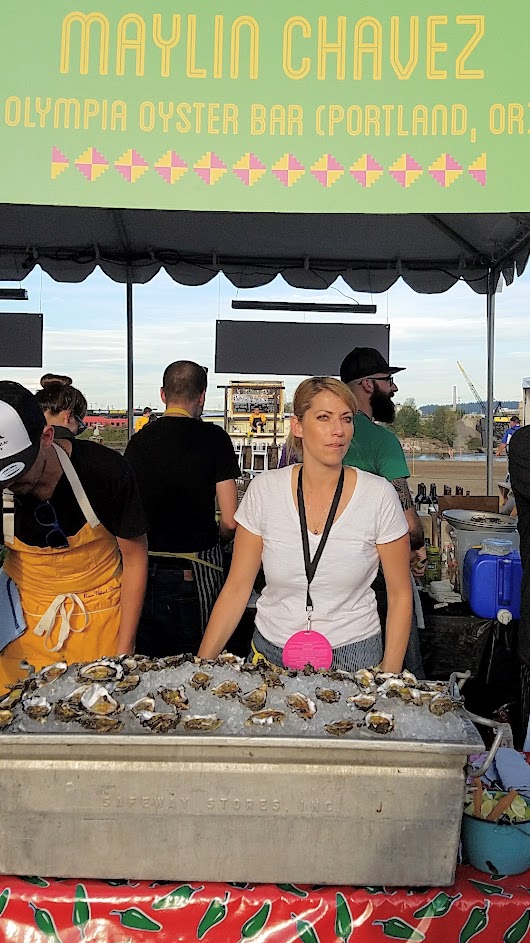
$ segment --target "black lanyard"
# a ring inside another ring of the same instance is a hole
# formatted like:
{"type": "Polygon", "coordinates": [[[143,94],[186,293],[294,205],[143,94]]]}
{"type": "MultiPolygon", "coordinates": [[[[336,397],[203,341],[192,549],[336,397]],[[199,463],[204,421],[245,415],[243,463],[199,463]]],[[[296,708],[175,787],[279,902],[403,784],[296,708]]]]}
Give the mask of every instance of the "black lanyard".
{"type": "Polygon", "coordinates": [[[313,560],[310,559],[310,554],[305,506],[303,494],[302,471],[302,466],[299,472],[297,488],[298,505],[306,576],[308,582],[306,604],[309,620],[313,607],[312,600],[310,594],[310,585],[313,579],[332,526],[342,493],[344,482],[344,468],[342,468],[328,516],[313,560]]]}

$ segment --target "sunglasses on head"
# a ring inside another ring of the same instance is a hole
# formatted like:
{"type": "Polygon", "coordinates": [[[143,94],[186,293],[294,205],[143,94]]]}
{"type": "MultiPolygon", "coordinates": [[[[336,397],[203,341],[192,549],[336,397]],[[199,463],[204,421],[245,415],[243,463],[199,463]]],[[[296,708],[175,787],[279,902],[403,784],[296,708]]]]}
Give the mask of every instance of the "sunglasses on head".
{"type": "Polygon", "coordinates": [[[85,431],[88,427],[87,425],[78,415],[74,414],[74,418],[78,425],[78,429],[76,435],[79,435],[85,431]]]}

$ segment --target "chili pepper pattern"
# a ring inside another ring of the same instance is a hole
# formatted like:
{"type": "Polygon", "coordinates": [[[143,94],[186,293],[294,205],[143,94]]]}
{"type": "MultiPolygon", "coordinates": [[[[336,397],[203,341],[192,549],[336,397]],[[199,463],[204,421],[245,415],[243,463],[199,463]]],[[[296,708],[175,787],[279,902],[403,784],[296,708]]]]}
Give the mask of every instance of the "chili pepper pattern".
{"type": "Polygon", "coordinates": [[[295,922],[299,939],[304,943],[320,943],[319,938],[312,924],[308,921],[292,913],[291,912],[291,917],[295,922]]]}
{"type": "Polygon", "coordinates": [[[40,908],[31,902],[29,902],[29,906],[33,909],[34,920],[37,927],[46,938],[46,943],[61,943],[52,915],[48,910],[40,908]]]}
{"type": "Polygon", "coordinates": [[[152,905],[153,910],[177,909],[182,907],[199,891],[204,890],[204,884],[198,887],[194,887],[188,884],[184,884],[176,887],[165,896],[157,899],[152,905]]]}
{"type": "Polygon", "coordinates": [[[34,886],[41,888],[46,888],[50,886],[49,882],[40,877],[36,876],[22,876],[20,879],[34,886]]]}
{"type": "Polygon", "coordinates": [[[469,940],[483,931],[489,922],[489,918],[488,913],[490,905],[490,900],[485,900],[483,908],[477,907],[473,908],[469,916],[460,933],[459,939],[459,943],[468,943],[469,940]]]}
{"type": "Polygon", "coordinates": [[[365,886],[364,889],[367,893],[374,895],[379,895],[392,896],[398,892],[395,890],[390,890],[383,886],[365,886]]]}
{"type": "Polygon", "coordinates": [[[228,910],[227,903],[230,897],[230,893],[228,891],[224,896],[223,900],[216,898],[209,904],[199,923],[197,930],[197,937],[200,941],[210,929],[220,923],[226,918],[228,910]]]}
{"type": "Polygon", "coordinates": [[[87,892],[85,886],[79,882],[76,888],[74,905],[72,915],[72,923],[79,929],[82,941],[84,938],[86,924],[91,920],[91,910],[87,892]]]}
{"type": "Polygon", "coordinates": [[[244,943],[245,940],[250,940],[257,936],[264,928],[269,918],[272,907],[271,901],[267,900],[259,909],[256,913],[249,918],[243,925],[241,929],[241,939],[240,943],[244,943]]]}
{"type": "Polygon", "coordinates": [[[5,888],[0,897],[0,916],[3,914],[7,906],[11,892],[11,888],[5,888]]]}
{"type": "Polygon", "coordinates": [[[123,910],[111,910],[110,914],[119,915],[122,926],[128,929],[134,929],[155,932],[162,929],[162,925],[152,919],[142,910],[134,907],[123,910]]]}
{"type": "Polygon", "coordinates": [[[521,943],[527,934],[530,924],[530,909],[526,909],[520,918],[507,929],[503,937],[503,943],[521,943]]]}
{"type": "MultiPolygon", "coordinates": [[[[416,888],[392,889],[374,895],[360,888],[326,887],[316,891],[306,885],[289,885],[289,891],[270,884],[237,889],[233,885],[166,882],[140,883],[138,892],[121,883],[113,888],[103,881],[65,879],[60,883],[54,878],[5,878],[0,887],[0,939],[20,943],[29,936],[38,943],[89,943],[93,934],[122,943],[147,943],[148,937],[163,943],[174,943],[178,939],[207,943],[264,943],[278,936],[278,943],[397,943],[408,940],[417,943],[453,943],[479,943],[483,940],[498,943],[530,943],[530,880],[527,875],[514,876],[498,881],[469,867],[458,868],[455,886],[422,892],[416,888]],[[303,897],[288,892],[293,888],[308,896],[303,897]]],[[[369,888],[379,892],[379,885],[369,888]]]]}
{"type": "Polygon", "coordinates": [[[412,916],[416,919],[420,919],[426,917],[443,917],[449,912],[455,901],[459,900],[462,896],[461,892],[452,897],[443,892],[441,892],[424,906],[416,911],[412,916]]]}
{"type": "Polygon", "coordinates": [[[412,943],[421,943],[425,939],[425,935],[400,918],[395,917],[387,920],[379,920],[373,921],[373,925],[381,925],[383,929],[383,933],[387,936],[394,939],[412,941],[412,943]]]}
{"type": "Polygon", "coordinates": [[[348,902],[340,892],[336,892],[336,899],[335,934],[344,943],[348,943],[353,930],[352,917],[348,902]]]}
{"type": "Polygon", "coordinates": [[[308,896],[308,892],[292,884],[277,884],[276,886],[280,889],[295,896],[302,898],[306,898],[308,896]]]}
{"type": "Polygon", "coordinates": [[[505,891],[505,889],[500,886],[486,883],[473,879],[469,879],[470,883],[477,888],[478,891],[483,894],[489,896],[501,896],[512,900],[513,895],[505,891]]]}

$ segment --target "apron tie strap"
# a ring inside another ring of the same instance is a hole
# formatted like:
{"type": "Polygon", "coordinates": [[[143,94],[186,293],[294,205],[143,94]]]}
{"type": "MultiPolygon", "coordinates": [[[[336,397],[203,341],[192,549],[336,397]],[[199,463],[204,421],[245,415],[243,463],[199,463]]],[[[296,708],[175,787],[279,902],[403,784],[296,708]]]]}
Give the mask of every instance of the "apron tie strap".
{"type": "Polygon", "coordinates": [[[38,636],[44,636],[44,648],[51,653],[59,652],[70,633],[80,633],[87,627],[89,620],[89,615],[81,598],[75,593],[57,595],[46,611],[41,617],[33,631],[38,636]],[[84,618],[84,624],[76,630],[71,626],[70,621],[77,606],[84,618]],[[58,614],[61,618],[58,640],[56,646],[51,646],[51,636],[58,614]]]}
{"type": "Polygon", "coordinates": [[[166,552],[148,551],[148,556],[155,558],[184,559],[201,565],[222,573],[224,572],[222,567],[218,566],[200,558],[197,552],[166,552]]]}

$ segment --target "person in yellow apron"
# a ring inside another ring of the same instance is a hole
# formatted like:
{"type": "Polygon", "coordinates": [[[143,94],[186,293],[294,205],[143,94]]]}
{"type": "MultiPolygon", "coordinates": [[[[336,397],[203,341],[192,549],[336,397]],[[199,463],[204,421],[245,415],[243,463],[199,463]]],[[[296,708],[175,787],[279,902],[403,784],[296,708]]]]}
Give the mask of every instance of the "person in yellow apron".
{"type": "Polygon", "coordinates": [[[33,395],[19,384],[0,381],[0,485],[12,493],[11,508],[4,499],[3,529],[6,552],[0,588],[6,587],[8,597],[0,600],[0,692],[25,674],[20,662],[30,663],[37,670],[55,661],[88,661],[134,651],[134,640],[144,594],[147,568],[145,522],[132,471],[121,455],[88,442],[66,442],[61,449],[53,441],[53,427],[46,426],[42,411],[33,395]],[[9,637],[9,605],[17,589],[25,628],[21,633],[19,624],[9,637]]]}

